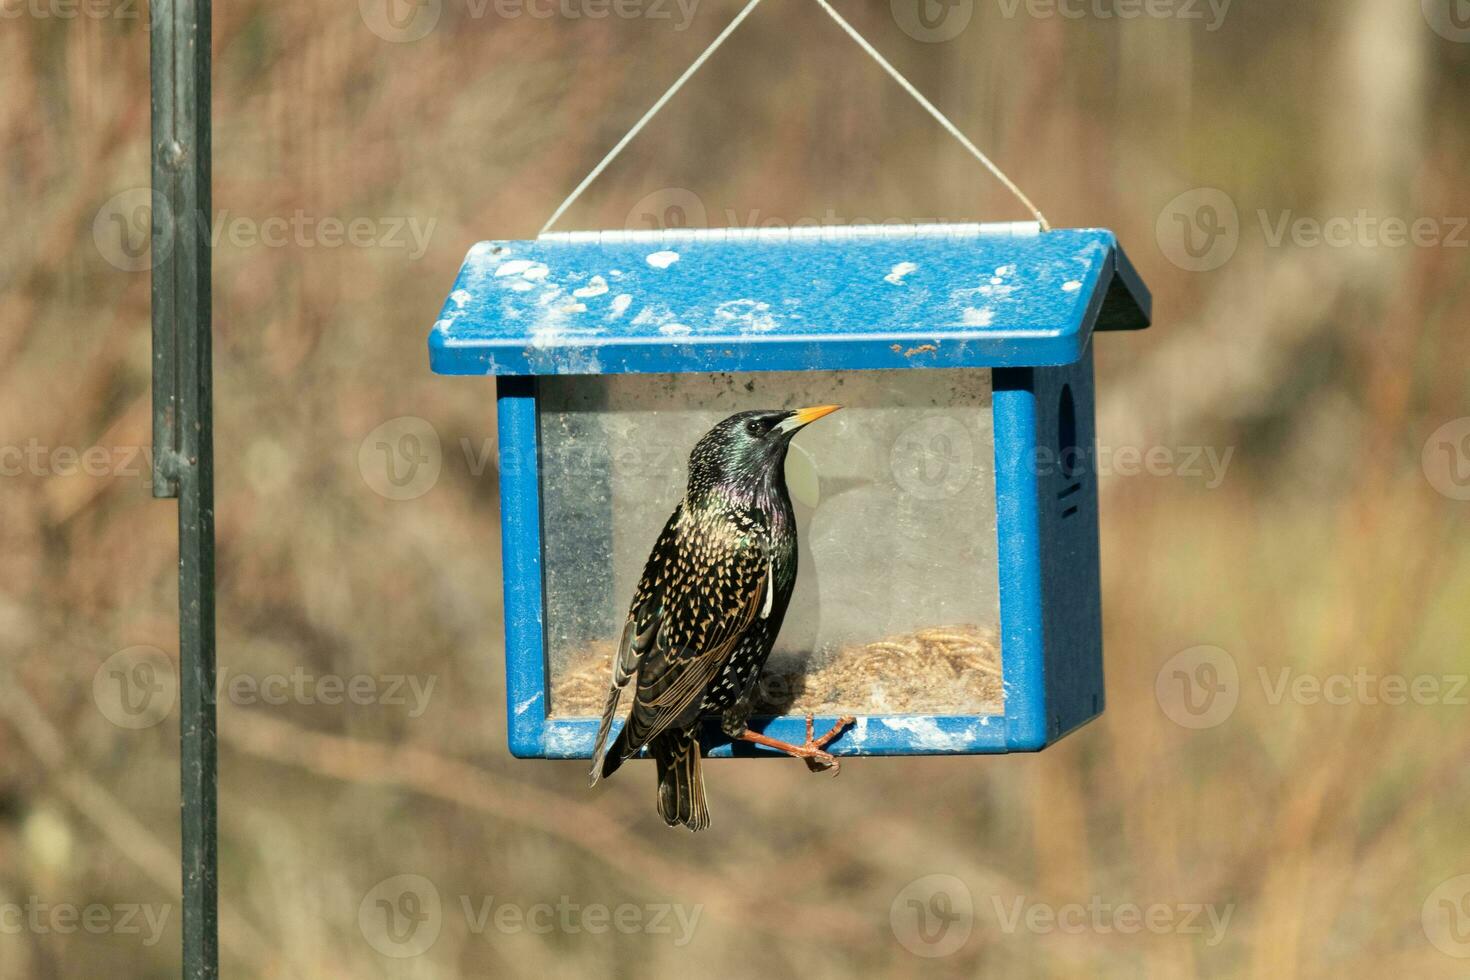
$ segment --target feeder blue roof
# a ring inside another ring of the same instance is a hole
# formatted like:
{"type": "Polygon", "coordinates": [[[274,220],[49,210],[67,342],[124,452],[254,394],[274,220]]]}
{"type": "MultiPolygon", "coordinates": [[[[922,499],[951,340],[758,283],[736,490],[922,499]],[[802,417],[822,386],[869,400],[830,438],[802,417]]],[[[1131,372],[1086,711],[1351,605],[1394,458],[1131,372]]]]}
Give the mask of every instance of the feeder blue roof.
{"type": "Polygon", "coordinates": [[[540,375],[877,368],[1050,366],[1072,363],[1083,355],[1094,329],[1137,329],[1150,325],[1151,297],[1111,232],[1104,230],[1038,230],[1034,223],[1011,225],[950,225],[645,232],[582,232],[548,235],[533,241],[480,242],[471,249],[429,340],[432,369],[441,374],[540,375]]]}

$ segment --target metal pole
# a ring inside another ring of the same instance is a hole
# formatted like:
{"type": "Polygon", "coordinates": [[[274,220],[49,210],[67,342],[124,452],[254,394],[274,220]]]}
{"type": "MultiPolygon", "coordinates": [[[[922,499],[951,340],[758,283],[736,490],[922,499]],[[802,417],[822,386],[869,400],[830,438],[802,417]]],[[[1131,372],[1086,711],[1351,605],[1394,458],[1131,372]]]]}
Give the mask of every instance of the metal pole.
{"type": "Polygon", "coordinates": [[[215,614],[211,339],[210,164],[211,0],[152,0],[151,7],[152,178],[153,184],[152,273],[154,496],[178,498],[180,642],[181,832],[183,975],[187,980],[218,978],[217,877],[217,763],[215,706],[215,614]]]}

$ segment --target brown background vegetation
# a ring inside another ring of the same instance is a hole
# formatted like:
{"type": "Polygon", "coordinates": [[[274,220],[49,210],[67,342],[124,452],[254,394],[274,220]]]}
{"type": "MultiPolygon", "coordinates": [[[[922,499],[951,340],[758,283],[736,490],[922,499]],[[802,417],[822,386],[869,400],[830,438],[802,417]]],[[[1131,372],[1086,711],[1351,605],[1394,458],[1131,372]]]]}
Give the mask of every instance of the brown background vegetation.
{"type": "MultiPolygon", "coordinates": [[[[365,28],[356,5],[235,0],[215,8],[215,211],[258,224],[275,215],[433,221],[427,250],[221,243],[215,253],[220,668],[232,674],[434,675],[436,691],[420,718],[392,706],[221,704],[221,886],[227,974],[265,977],[557,975],[669,976],[1464,976],[1465,964],[1431,945],[1420,912],[1436,885],[1470,871],[1467,707],[1270,702],[1257,673],[1464,675],[1470,640],[1470,505],[1436,493],[1421,468],[1421,448],[1439,426],[1468,413],[1470,249],[1271,245],[1258,216],[1470,215],[1470,47],[1432,32],[1417,2],[1235,0],[1218,31],[1184,19],[1006,16],[1007,4],[977,1],[969,28],[947,44],[921,44],[900,31],[886,3],[843,3],[854,22],[1064,225],[1115,228],[1156,295],[1156,329],[1099,341],[1101,439],[1107,446],[1235,449],[1226,478],[1114,474],[1102,502],[1109,710],[1103,719],[1039,756],[853,761],[834,782],[782,761],[711,764],[714,829],[695,838],[658,824],[645,767],[588,793],[580,764],[516,762],[505,754],[496,479],[460,451],[494,444],[492,383],[430,376],[424,338],[469,243],[533,235],[564,194],[736,11],[735,2],[704,0],[685,32],[662,20],[476,17],[458,0],[424,40],[391,44],[365,28]],[[705,909],[688,947],[659,936],[472,933],[455,913],[429,953],[401,961],[379,955],[358,930],[358,903],[379,880],[404,872],[429,877],[452,908],[461,894],[515,903],[680,903],[705,909]],[[1226,934],[1004,931],[994,905],[1089,903],[1235,906],[1226,934]],[[915,958],[889,929],[890,904],[910,881],[936,872],[958,876],[975,896],[976,930],[961,951],[939,961],[915,958]],[[1229,651],[1242,676],[1239,708],[1214,729],[1182,729],[1159,708],[1154,679],[1170,656],[1203,643],[1229,651]],[[381,422],[410,414],[432,422],[446,450],[434,490],[402,503],[375,494],[358,467],[359,444],[381,422]],[[1155,224],[1179,193],[1220,187],[1240,208],[1240,248],[1221,269],[1192,273],[1170,263],[1155,224]]],[[[115,651],[145,643],[176,653],[174,506],[149,499],[141,471],[97,477],[23,473],[0,482],[0,902],[177,903],[177,723],[118,729],[93,702],[92,676],[115,651]]],[[[113,195],[148,183],[148,50],[144,20],[23,15],[1,21],[0,444],[127,448],[149,442],[149,277],[113,267],[94,243],[93,219],[113,195]]],[[[1020,218],[1015,205],[810,3],[771,0],[569,215],[563,227],[622,227],[637,201],[665,187],[692,190],[714,223],[1020,218]]],[[[0,977],[177,975],[177,907],[159,944],[124,935],[0,933],[0,977]]]]}

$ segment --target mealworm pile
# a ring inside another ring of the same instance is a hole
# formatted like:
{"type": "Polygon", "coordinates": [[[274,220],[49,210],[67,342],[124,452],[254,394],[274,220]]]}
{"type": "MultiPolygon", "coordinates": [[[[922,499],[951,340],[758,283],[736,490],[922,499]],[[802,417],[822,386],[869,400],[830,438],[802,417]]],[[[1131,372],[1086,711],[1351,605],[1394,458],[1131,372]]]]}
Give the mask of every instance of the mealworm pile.
{"type": "MultiPolygon", "coordinates": [[[[861,645],[845,647],[809,667],[790,655],[774,654],[761,678],[756,714],[1002,714],[1004,697],[998,637],[994,629],[962,625],[930,628],[861,645]]],[[[551,707],[555,717],[599,716],[607,695],[615,644],[606,642],[593,644],[553,676],[551,707]]]]}

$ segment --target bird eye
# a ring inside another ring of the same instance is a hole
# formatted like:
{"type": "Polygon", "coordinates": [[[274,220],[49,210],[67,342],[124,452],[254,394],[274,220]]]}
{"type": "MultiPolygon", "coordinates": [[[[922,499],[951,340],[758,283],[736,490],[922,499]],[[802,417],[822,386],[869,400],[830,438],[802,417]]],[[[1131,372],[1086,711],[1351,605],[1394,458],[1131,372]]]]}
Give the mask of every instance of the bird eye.
{"type": "Polygon", "coordinates": [[[746,432],[752,436],[761,436],[761,427],[758,421],[754,419],[751,419],[745,424],[746,432]]]}

